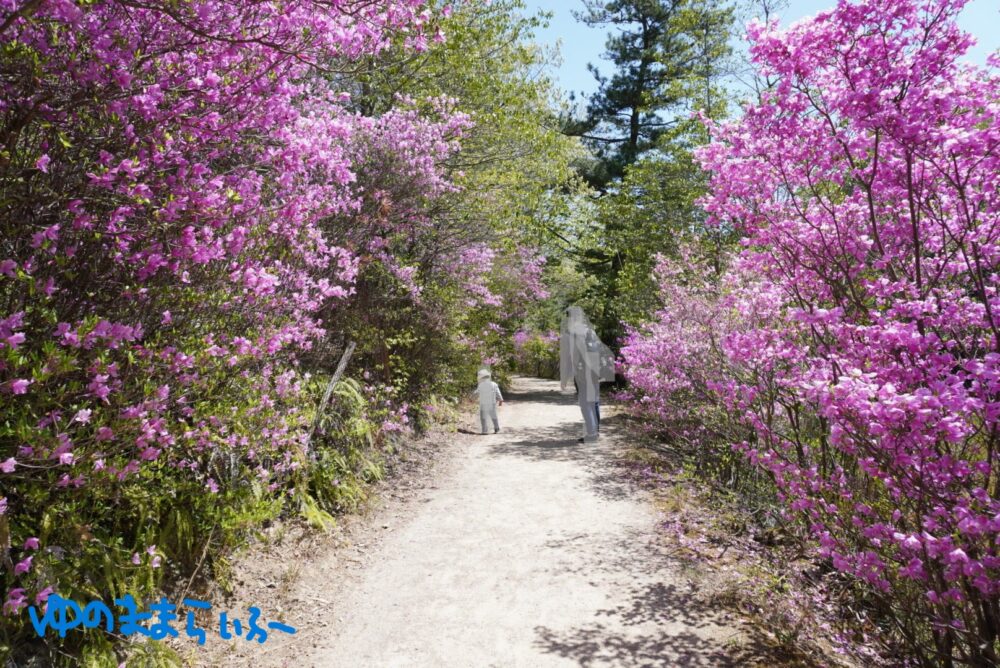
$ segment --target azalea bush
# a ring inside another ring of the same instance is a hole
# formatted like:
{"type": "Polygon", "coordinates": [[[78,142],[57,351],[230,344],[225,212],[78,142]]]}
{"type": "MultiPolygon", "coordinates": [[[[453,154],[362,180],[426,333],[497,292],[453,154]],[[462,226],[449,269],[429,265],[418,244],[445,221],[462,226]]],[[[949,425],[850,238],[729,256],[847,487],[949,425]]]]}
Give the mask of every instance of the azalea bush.
{"type": "Polygon", "coordinates": [[[710,432],[711,426],[726,421],[709,415],[719,408],[715,387],[726,375],[726,361],[721,345],[737,320],[726,308],[720,295],[723,280],[713,274],[692,245],[682,245],[677,258],[660,256],[655,273],[660,288],[659,295],[660,305],[650,324],[628,330],[621,352],[622,363],[628,374],[629,386],[626,391],[632,412],[656,428],[659,436],[671,443],[702,447],[724,435],[710,432]]]}
{"type": "MultiPolygon", "coordinates": [[[[404,281],[406,268],[388,258],[379,239],[418,236],[430,224],[409,212],[387,222],[367,215],[368,207],[406,206],[399,191],[363,194],[354,186],[370,169],[419,189],[424,203],[453,190],[443,164],[469,123],[444,100],[406,100],[376,118],[358,114],[330,74],[401,42],[405,49],[423,49],[433,19],[421,1],[351,2],[171,2],[12,0],[0,3],[0,290],[0,579],[3,586],[0,656],[24,646],[30,635],[26,606],[43,606],[52,591],[81,601],[150,594],[166,574],[176,576],[239,543],[247,532],[280,512],[308,463],[304,447],[318,395],[303,366],[340,354],[328,341],[334,312],[356,293],[360,274],[374,257],[404,281]],[[352,219],[350,235],[337,223],[352,219]]],[[[386,406],[378,429],[406,425],[406,406],[386,406]]]]}
{"type": "Polygon", "coordinates": [[[443,162],[449,179],[426,183],[395,166],[399,147],[408,150],[416,143],[391,131],[379,147],[366,144],[353,188],[363,203],[360,212],[335,217],[338,233],[356,240],[362,256],[354,295],[336,309],[332,329],[356,335],[359,345],[355,360],[377,380],[395,387],[398,397],[411,405],[411,424],[419,428],[428,421],[422,408],[431,394],[441,399],[470,391],[480,364],[490,364],[498,373],[510,368],[513,351],[511,339],[530,305],[545,294],[537,227],[563,202],[562,185],[572,177],[571,159],[580,153],[577,142],[560,134],[550,106],[551,84],[539,74],[544,58],[531,41],[531,31],[537,24],[519,0],[502,0],[494,3],[456,2],[442,8],[440,25],[447,39],[435,38],[420,58],[409,57],[402,37],[376,58],[372,67],[344,77],[344,85],[354,92],[350,105],[361,113],[398,107],[403,99],[424,116],[450,120],[461,127],[461,150],[449,153],[443,162]]]}
{"type": "Polygon", "coordinates": [[[660,256],[654,273],[660,286],[660,306],[648,324],[627,329],[621,352],[621,366],[629,383],[621,393],[628,411],[639,419],[635,424],[647,442],[653,442],[694,474],[742,494],[744,506],[761,514],[760,518],[769,521],[774,489],[730,446],[747,438],[752,430],[740,421],[738,412],[721,400],[719,389],[737,371],[726,355],[725,342],[737,332],[746,330],[752,320],[732,307],[734,293],[760,298],[756,284],[736,272],[716,273],[712,267],[714,259],[705,256],[702,245],[686,239],[679,242],[676,257],[660,256]]]}
{"type": "Polygon", "coordinates": [[[713,225],[741,233],[743,249],[714,294],[688,289],[666,275],[668,300],[657,324],[635,334],[627,355],[641,408],[675,422],[686,404],[731,412],[753,435],[736,444],[749,466],[768,472],[788,520],[797,520],[828,566],[855,577],[866,604],[880,615],[885,631],[923,665],[992,665],[1000,661],[1000,502],[997,497],[1000,335],[997,265],[1000,260],[1000,59],[994,54],[985,69],[961,63],[971,40],[954,22],[962,0],[843,1],[835,9],[781,31],[775,25],[751,24],[752,56],[767,87],[736,121],[710,125],[714,141],[699,154],[713,178],[703,204],[713,225]]]}

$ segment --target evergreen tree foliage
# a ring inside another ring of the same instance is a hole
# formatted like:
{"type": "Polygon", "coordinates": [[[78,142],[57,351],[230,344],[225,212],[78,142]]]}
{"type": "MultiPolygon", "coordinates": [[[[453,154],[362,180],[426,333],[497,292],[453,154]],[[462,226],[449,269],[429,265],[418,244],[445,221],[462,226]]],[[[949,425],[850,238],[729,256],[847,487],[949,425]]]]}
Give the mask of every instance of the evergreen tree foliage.
{"type": "Polygon", "coordinates": [[[607,2],[589,2],[579,18],[589,25],[611,27],[606,54],[617,70],[607,77],[591,66],[600,86],[590,101],[585,118],[568,121],[564,131],[581,136],[592,151],[591,160],[580,167],[581,175],[598,191],[592,228],[581,249],[580,269],[595,278],[588,302],[594,305],[591,316],[603,338],[616,349],[625,325],[645,321],[657,306],[658,293],[652,277],[657,255],[675,253],[679,237],[697,235],[706,249],[718,248],[727,236],[723,231],[704,232],[696,201],[704,192],[705,178],[691,152],[708,140],[697,114],[716,119],[726,115],[729,100],[722,82],[730,67],[729,39],[734,25],[734,8],[716,0],[611,0],[607,2]]]}
{"type": "Polygon", "coordinates": [[[595,186],[603,189],[610,181],[624,177],[625,169],[642,155],[658,147],[660,138],[678,125],[680,115],[696,98],[705,107],[716,105],[709,82],[718,74],[721,62],[730,52],[727,44],[734,11],[715,0],[612,0],[605,2],[590,0],[586,3],[586,11],[577,15],[587,25],[611,28],[612,33],[607,42],[605,56],[617,69],[610,75],[604,75],[592,64],[588,66],[599,83],[599,90],[590,100],[585,117],[569,124],[566,131],[584,137],[595,153],[597,161],[588,177],[595,186]]]}

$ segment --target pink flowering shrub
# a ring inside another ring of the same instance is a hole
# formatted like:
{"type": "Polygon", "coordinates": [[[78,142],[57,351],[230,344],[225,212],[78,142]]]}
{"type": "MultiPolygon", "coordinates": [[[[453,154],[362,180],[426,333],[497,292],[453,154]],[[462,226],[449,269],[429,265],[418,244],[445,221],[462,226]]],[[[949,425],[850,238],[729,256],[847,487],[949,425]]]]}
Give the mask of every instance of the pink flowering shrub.
{"type": "MultiPolygon", "coordinates": [[[[394,253],[399,244],[434,230],[399,191],[363,192],[356,185],[376,169],[386,181],[405,182],[426,208],[452,190],[443,164],[468,122],[444,101],[402,101],[377,119],[358,114],[327,72],[401,42],[419,50],[431,18],[422,0],[263,3],[247,1],[152,2],[47,0],[0,0],[0,340],[0,565],[0,590],[2,646],[25,637],[26,605],[42,604],[50,591],[79,600],[152,591],[166,565],[176,573],[193,568],[208,544],[214,555],[231,546],[247,529],[276,514],[304,461],[303,446],[317,389],[300,367],[329,333],[337,310],[356,297],[359,275],[374,258],[402,278],[410,268],[394,253]],[[371,204],[397,214],[389,219],[370,218],[371,204]]],[[[406,405],[385,407],[387,431],[406,425],[406,405]]]]}
{"type": "Polygon", "coordinates": [[[996,454],[1000,429],[1000,331],[997,265],[1000,260],[1000,60],[994,55],[985,69],[959,62],[971,41],[954,23],[962,0],[842,1],[835,9],[781,31],[774,26],[751,24],[752,57],[770,84],[738,120],[712,126],[713,143],[701,151],[702,163],[712,173],[711,192],[703,201],[714,225],[734,228],[743,235],[743,253],[730,271],[721,318],[717,301],[666,280],[667,302],[657,325],[634,336],[625,354],[642,410],[673,419],[684,409],[685,394],[735,412],[754,434],[737,446],[749,463],[769,473],[789,518],[799,519],[831,566],[856,578],[893,633],[924,665],[991,665],[1000,661],[1000,508],[996,454]],[[718,348],[724,363],[701,364],[700,358],[718,348]]]}
{"type": "MultiPolygon", "coordinates": [[[[530,306],[549,297],[541,279],[546,258],[525,247],[519,246],[510,250],[497,252],[482,275],[487,279],[488,296],[475,289],[466,289],[467,299],[465,306],[468,310],[463,329],[465,344],[483,364],[510,370],[515,366],[517,357],[517,332],[529,313],[530,306]]],[[[459,270],[465,285],[470,285],[477,271],[459,270]]]]}
{"type": "Polygon", "coordinates": [[[722,284],[691,246],[681,245],[678,258],[660,257],[655,273],[660,285],[660,307],[649,324],[628,331],[621,350],[621,358],[629,383],[625,395],[632,413],[643,419],[668,441],[679,444],[701,446],[727,436],[714,432],[725,424],[725,410],[719,415],[720,406],[714,390],[726,376],[727,369],[722,344],[738,319],[727,307],[721,294],[722,284]]]}
{"type": "MultiPolygon", "coordinates": [[[[354,293],[331,313],[329,324],[335,331],[348,332],[358,341],[357,363],[369,371],[375,381],[392,388],[395,399],[419,407],[429,395],[452,396],[465,390],[481,362],[497,364],[510,359],[510,337],[531,302],[543,295],[540,272],[545,259],[521,247],[499,243],[480,220],[447,214],[448,206],[464,195],[446,180],[430,180],[432,161],[425,172],[401,167],[393,153],[396,132],[377,145],[367,140],[353,186],[361,203],[359,211],[333,217],[324,224],[339,238],[347,238],[360,255],[354,293]]],[[[451,113],[435,126],[440,134],[424,133],[425,138],[438,138],[437,155],[447,155],[456,145],[447,139],[469,126],[466,117],[451,113]]],[[[453,100],[433,100],[428,114],[437,118],[452,106],[453,100]]],[[[419,409],[414,409],[415,427],[425,424],[419,409]]]]}

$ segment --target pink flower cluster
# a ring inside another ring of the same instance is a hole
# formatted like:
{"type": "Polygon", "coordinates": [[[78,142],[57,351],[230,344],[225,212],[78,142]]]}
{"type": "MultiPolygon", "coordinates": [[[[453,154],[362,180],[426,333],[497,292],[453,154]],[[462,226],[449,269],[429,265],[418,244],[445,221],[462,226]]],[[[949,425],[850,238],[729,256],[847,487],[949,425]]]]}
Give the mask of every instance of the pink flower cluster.
{"type": "Polygon", "coordinates": [[[713,388],[725,377],[725,362],[722,348],[723,340],[739,320],[719,298],[719,286],[711,281],[712,271],[691,247],[682,244],[677,259],[661,257],[657,263],[656,274],[660,287],[660,308],[649,325],[628,331],[621,352],[622,365],[630,383],[625,395],[634,414],[644,418],[660,436],[688,444],[699,444],[714,437],[711,431],[720,419],[717,408],[718,399],[713,388]]]}

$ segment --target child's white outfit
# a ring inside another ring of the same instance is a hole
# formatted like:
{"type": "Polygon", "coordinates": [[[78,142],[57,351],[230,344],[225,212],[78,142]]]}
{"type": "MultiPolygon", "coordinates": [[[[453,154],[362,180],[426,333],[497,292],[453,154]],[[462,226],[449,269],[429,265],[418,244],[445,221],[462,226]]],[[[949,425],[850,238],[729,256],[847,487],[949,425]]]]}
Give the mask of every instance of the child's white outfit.
{"type": "Polygon", "coordinates": [[[496,433],[500,430],[497,412],[497,402],[503,401],[503,397],[497,384],[490,379],[489,375],[484,377],[480,377],[478,387],[476,391],[479,397],[480,411],[480,419],[483,434],[488,434],[488,420],[492,422],[493,427],[496,433]]]}

